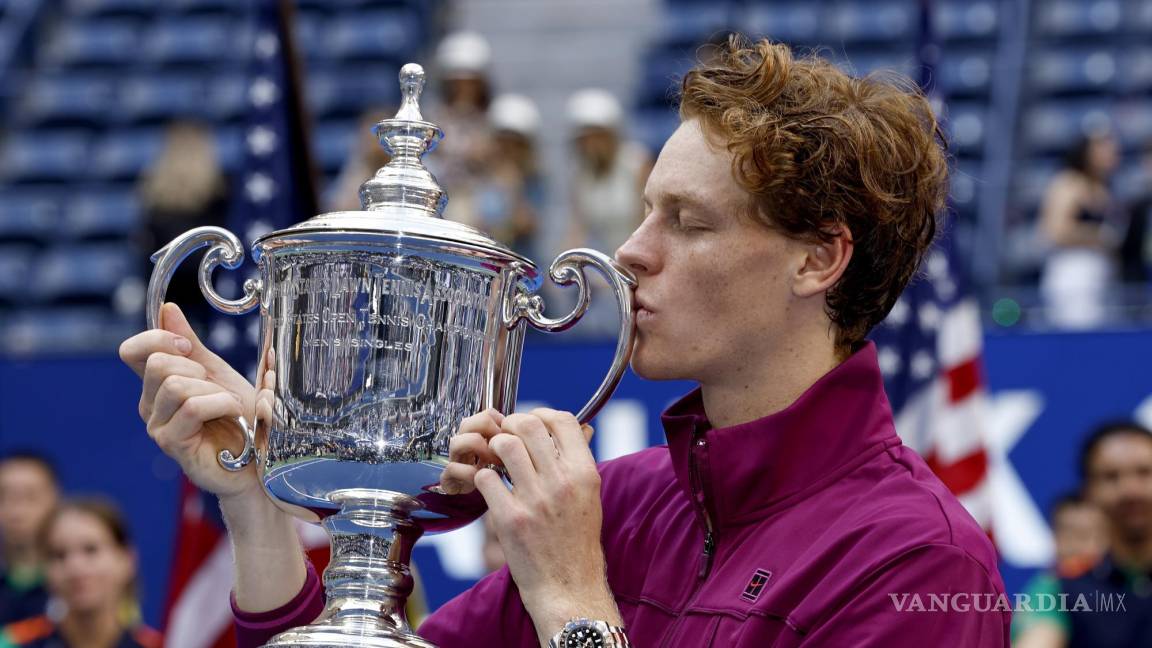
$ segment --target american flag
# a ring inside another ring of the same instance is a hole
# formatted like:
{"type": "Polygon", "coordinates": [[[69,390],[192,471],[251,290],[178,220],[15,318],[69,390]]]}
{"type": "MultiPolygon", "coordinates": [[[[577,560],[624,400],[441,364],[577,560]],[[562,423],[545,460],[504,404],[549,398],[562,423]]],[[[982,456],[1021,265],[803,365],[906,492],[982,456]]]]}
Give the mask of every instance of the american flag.
{"type": "MultiPolygon", "coordinates": [[[[984,528],[990,530],[992,495],[988,487],[989,466],[986,445],[987,398],[982,369],[982,330],[978,302],[971,291],[949,227],[953,216],[950,211],[941,236],[926,257],[921,272],[903,293],[883,324],[873,332],[889,398],[896,414],[897,429],[905,443],[922,454],[931,468],[984,528]]],[[[934,70],[940,51],[932,32],[932,1],[921,0],[921,39],[918,53],[922,86],[936,108],[940,106],[939,90],[934,82],[934,70]]]]}
{"type": "MultiPolygon", "coordinates": [[[[247,94],[248,110],[242,136],[244,154],[234,182],[238,193],[228,219],[229,229],[242,238],[249,248],[257,237],[315,215],[316,203],[298,75],[290,33],[290,3],[279,0],[247,0],[250,41],[247,94]]],[[[180,515],[166,611],[166,644],[168,648],[227,648],[234,645],[229,597],[233,582],[233,558],[216,499],[185,480],[182,486],[180,515]]],[[[208,344],[239,370],[253,373],[259,345],[259,317],[253,314],[242,317],[221,315],[211,323],[208,344]]],[[[299,524],[302,538],[311,559],[321,570],[327,562],[328,538],[318,526],[299,524]]],[[[215,282],[221,294],[234,293],[242,279],[220,271],[215,282]]],[[[251,263],[235,273],[255,273],[251,263]]]]}

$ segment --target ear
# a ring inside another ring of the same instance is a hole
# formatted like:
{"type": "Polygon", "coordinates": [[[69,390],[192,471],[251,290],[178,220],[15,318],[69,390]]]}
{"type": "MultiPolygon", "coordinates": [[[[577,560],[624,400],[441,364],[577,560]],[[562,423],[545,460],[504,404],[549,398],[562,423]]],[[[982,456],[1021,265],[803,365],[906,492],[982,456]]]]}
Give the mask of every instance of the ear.
{"type": "Polygon", "coordinates": [[[834,236],[826,242],[818,239],[810,242],[802,242],[804,253],[802,263],[795,275],[792,290],[795,297],[806,298],[825,293],[837,283],[846,269],[853,255],[854,245],[851,233],[846,225],[841,224],[836,227],[834,236]]]}

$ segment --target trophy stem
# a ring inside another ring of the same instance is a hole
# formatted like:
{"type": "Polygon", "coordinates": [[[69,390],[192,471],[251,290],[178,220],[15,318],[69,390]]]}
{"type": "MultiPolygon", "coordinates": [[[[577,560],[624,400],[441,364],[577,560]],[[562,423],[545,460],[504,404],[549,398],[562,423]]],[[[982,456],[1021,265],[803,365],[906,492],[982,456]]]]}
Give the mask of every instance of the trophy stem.
{"type": "Polygon", "coordinates": [[[333,492],[330,499],[342,505],[340,511],[324,519],[323,524],[331,537],[331,558],[323,577],[327,596],[326,609],[313,624],[279,634],[266,644],[266,648],[306,647],[311,648],[436,648],[431,644],[414,634],[407,620],[405,605],[414,585],[409,565],[412,549],[423,530],[408,516],[413,500],[395,493],[368,489],[348,489],[333,492]]]}

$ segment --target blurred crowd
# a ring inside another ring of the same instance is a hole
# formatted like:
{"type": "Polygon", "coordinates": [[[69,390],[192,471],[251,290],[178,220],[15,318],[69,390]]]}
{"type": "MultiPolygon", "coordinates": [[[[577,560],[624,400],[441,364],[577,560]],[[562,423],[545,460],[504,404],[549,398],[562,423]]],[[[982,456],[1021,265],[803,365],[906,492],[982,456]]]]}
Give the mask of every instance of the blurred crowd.
{"type": "Polygon", "coordinates": [[[1079,455],[1081,483],[1078,489],[1058,499],[1049,516],[1055,544],[1055,561],[1051,568],[1035,577],[1018,598],[1013,623],[1013,645],[1019,648],[1065,648],[1071,646],[1142,646],[1152,639],[1152,431],[1132,420],[1104,423],[1088,434],[1079,455]]]}
{"type": "MultiPolygon", "coordinates": [[[[563,169],[543,169],[540,138],[541,114],[536,102],[524,94],[497,91],[491,76],[492,49],[483,36],[472,32],[450,33],[438,46],[434,60],[437,86],[422,103],[425,116],[448,135],[424,161],[450,196],[444,217],[472,226],[544,267],[559,249],[590,247],[612,255],[643,219],[642,189],[652,165],[652,156],[644,146],[631,140],[622,101],[602,88],[586,88],[573,93],[566,104],[569,162],[563,169]],[[546,241],[544,215],[549,202],[547,173],[564,173],[567,190],[560,234],[546,241]]],[[[221,169],[210,128],[189,121],[170,124],[161,154],[141,178],[138,192],[145,212],[137,242],[141,250],[156,250],[180,233],[200,225],[224,225],[234,190],[221,169]]],[[[379,106],[363,113],[346,163],[323,191],[321,211],[360,210],[358,187],[388,161],[388,155],[369,134],[372,125],[395,114],[396,106],[379,106]]],[[[182,264],[169,289],[170,300],[181,304],[198,327],[211,315],[196,285],[196,265],[182,264]]],[[[616,315],[594,307],[588,328],[594,334],[615,328],[616,315]]],[[[140,271],[145,278],[152,270],[145,259],[140,271]]]]}
{"type": "Polygon", "coordinates": [[[124,517],[112,502],[97,498],[63,498],[56,469],[47,457],[33,452],[10,452],[0,459],[0,646],[73,648],[114,646],[118,648],[161,648],[161,635],[142,624],[137,588],[137,558],[124,517]]]}

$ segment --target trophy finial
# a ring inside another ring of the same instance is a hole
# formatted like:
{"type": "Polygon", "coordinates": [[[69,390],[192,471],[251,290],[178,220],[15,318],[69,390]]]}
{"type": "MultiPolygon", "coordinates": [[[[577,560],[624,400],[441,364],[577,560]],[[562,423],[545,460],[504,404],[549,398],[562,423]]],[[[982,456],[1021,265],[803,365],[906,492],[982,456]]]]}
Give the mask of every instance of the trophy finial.
{"type": "Polygon", "coordinates": [[[362,185],[359,191],[363,210],[372,211],[396,208],[415,209],[429,216],[440,217],[448,197],[420,159],[434,148],[443,136],[443,132],[434,124],[423,119],[418,102],[425,83],[424,68],[417,63],[408,63],[401,68],[399,75],[403,103],[394,118],[381,121],[374,126],[373,131],[380,144],[391,156],[390,162],[362,185]]]}
{"type": "Polygon", "coordinates": [[[407,63],[401,69],[399,75],[402,99],[401,106],[395,118],[413,121],[423,121],[418,103],[425,84],[425,74],[422,66],[415,63],[407,63]]]}

